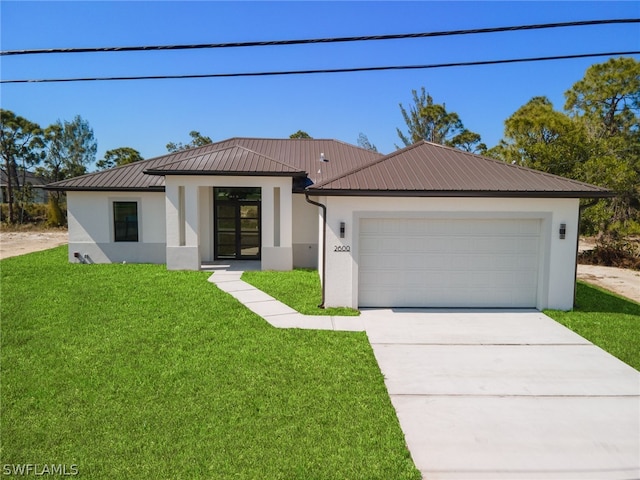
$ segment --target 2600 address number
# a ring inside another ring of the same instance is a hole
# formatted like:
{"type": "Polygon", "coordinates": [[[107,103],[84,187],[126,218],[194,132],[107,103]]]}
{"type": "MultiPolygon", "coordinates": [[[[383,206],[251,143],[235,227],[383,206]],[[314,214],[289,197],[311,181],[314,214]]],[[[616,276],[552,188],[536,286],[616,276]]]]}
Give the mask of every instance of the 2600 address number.
{"type": "Polygon", "coordinates": [[[334,245],[334,252],[350,252],[350,246],[339,245],[341,246],[336,245],[335,247],[334,245]]]}

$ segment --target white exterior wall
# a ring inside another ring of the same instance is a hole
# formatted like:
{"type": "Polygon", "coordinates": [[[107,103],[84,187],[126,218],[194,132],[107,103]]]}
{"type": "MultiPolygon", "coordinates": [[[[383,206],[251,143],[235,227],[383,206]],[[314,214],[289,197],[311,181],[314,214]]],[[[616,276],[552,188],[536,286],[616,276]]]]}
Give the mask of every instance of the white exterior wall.
{"type": "Polygon", "coordinates": [[[297,268],[318,268],[318,223],[319,207],[308,203],[305,198],[305,194],[294,194],[292,203],[293,207],[293,266],[297,268]]]}
{"type": "MultiPolygon", "coordinates": [[[[327,205],[327,246],[326,250],[325,306],[346,306],[358,308],[358,243],[360,218],[391,218],[395,217],[414,218],[536,218],[541,220],[540,263],[537,299],[537,309],[551,308],[569,311],[573,306],[579,199],[487,198],[402,198],[380,197],[321,197],[317,200],[327,205]],[[566,236],[564,240],[559,239],[559,228],[562,223],[566,224],[566,236]],[[340,222],[345,222],[345,238],[340,238],[339,231],[340,222]],[[347,251],[336,251],[336,247],[349,247],[347,251]]],[[[319,251],[319,266],[323,263],[319,251]]]]}
{"type": "Polygon", "coordinates": [[[69,261],[76,263],[80,261],[74,254],[78,253],[86,263],[111,263],[120,262],[165,264],[166,237],[165,226],[165,208],[164,192],[82,192],[68,191],[67,196],[69,243],[69,261]],[[138,203],[138,216],[139,242],[114,242],[113,209],[113,201],[134,201],[138,203]]]}
{"type": "Polygon", "coordinates": [[[292,181],[291,177],[223,176],[167,176],[165,180],[166,200],[166,261],[168,269],[199,270],[202,262],[213,258],[213,187],[261,187],[261,266],[263,270],[291,270],[293,266],[292,181]],[[276,189],[279,189],[279,202],[276,202],[276,189]],[[183,208],[181,209],[181,189],[183,193],[183,208]],[[279,231],[275,231],[274,225],[279,225],[279,231]],[[185,232],[182,239],[181,231],[185,232]]]}

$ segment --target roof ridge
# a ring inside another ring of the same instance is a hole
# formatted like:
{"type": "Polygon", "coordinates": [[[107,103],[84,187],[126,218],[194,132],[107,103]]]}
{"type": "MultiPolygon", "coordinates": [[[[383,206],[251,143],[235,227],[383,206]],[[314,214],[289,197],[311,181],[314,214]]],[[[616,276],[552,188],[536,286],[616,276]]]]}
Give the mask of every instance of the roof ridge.
{"type": "MultiPolygon", "coordinates": [[[[341,140],[329,138],[293,138],[295,139],[287,138],[259,137],[232,137],[227,139],[200,146],[187,149],[175,152],[171,152],[145,160],[161,159],[163,157],[187,152],[190,153],[180,160],[184,160],[199,154],[197,151],[215,145],[227,143],[231,143],[236,146],[241,146],[246,149],[270,159],[281,162],[290,167],[292,166],[272,157],[268,156],[249,148],[242,144],[244,140],[289,141],[333,142],[342,144],[356,149],[368,151],[368,150],[341,140]]],[[[371,152],[371,153],[384,156],[385,155],[378,152],[371,152]]],[[[213,151],[217,151],[229,147],[224,147],[213,151]]],[[[167,163],[173,163],[173,161],[167,163]]]]}
{"type": "MultiPolygon", "coordinates": [[[[334,141],[338,142],[342,141],[331,138],[285,138],[263,137],[232,137],[231,139],[227,139],[226,141],[234,139],[239,140],[264,140],[285,141],[334,141]]],[[[355,146],[350,144],[348,145],[355,146]]]]}
{"type": "MultiPolygon", "coordinates": [[[[168,152],[164,154],[153,157],[149,159],[144,160],[158,160],[164,157],[167,157],[173,155],[177,155],[183,153],[188,153],[186,152],[192,153],[198,150],[206,148],[215,145],[220,144],[231,141],[236,140],[236,137],[231,137],[233,138],[218,141],[198,146],[172,152],[168,152]]],[[[188,158],[192,155],[189,155],[185,158],[188,158]]]]}
{"type": "MultiPolygon", "coordinates": [[[[273,158],[263,153],[258,152],[238,143],[234,143],[227,146],[203,153],[199,153],[195,155],[190,155],[180,159],[161,164],[148,170],[161,170],[165,167],[168,167],[177,163],[189,160],[200,155],[209,155],[236,148],[239,148],[246,151],[293,170],[297,172],[301,171],[296,168],[296,167],[273,158]]],[[[143,173],[149,175],[155,175],[152,173],[147,173],[146,169],[143,173]]],[[[225,142],[236,140],[234,139],[225,140],[225,142]]],[[[213,145],[211,144],[207,144],[206,146],[213,145]]],[[[222,142],[216,142],[219,143],[224,143],[222,142]]]]}
{"type": "Polygon", "coordinates": [[[342,140],[336,139],[326,139],[328,140],[348,146],[354,148],[362,150],[369,152],[373,154],[377,154],[381,156],[385,156],[389,154],[384,154],[379,152],[367,149],[358,145],[354,145],[342,140]]]}
{"type": "Polygon", "coordinates": [[[428,143],[423,140],[413,144],[397,150],[389,154],[381,154],[381,157],[363,165],[361,165],[352,169],[313,185],[313,187],[320,187],[326,184],[330,183],[339,179],[353,174],[378,164],[396,155],[400,152],[404,152],[409,150],[415,148],[423,143],[428,143]]]}
{"type": "Polygon", "coordinates": [[[241,145],[235,145],[235,147],[243,148],[245,150],[253,153],[260,156],[268,159],[274,162],[287,167],[293,169],[297,171],[302,171],[291,165],[280,160],[274,158],[270,156],[241,145]]]}

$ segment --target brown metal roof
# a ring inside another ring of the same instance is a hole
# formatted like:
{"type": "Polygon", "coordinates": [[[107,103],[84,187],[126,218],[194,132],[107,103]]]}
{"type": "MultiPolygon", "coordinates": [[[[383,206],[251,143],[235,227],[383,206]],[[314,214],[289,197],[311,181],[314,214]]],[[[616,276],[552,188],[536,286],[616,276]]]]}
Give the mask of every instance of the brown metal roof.
{"type": "Polygon", "coordinates": [[[313,183],[334,177],[382,157],[379,153],[369,151],[340,141],[321,139],[273,139],[251,138],[232,138],[227,140],[146,160],[104,171],[90,174],[50,184],[48,189],[71,190],[99,190],[104,191],[127,190],[164,190],[164,174],[223,174],[254,175],[260,172],[268,172],[295,176],[300,172],[306,172],[313,183]],[[321,154],[324,154],[325,162],[320,161],[321,154]]]}
{"type": "Polygon", "coordinates": [[[305,171],[293,167],[239,145],[234,145],[213,151],[202,151],[198,149],[195,155],[174,162],[166,163],[154,168],[146,168],[143,173],[158,175],[275,175],[304,175],[305,171]]]}
{"type": "Polygon", "coordinates": [[[89,174],[49,184],[46,188],[56,190],[87,190],[110,191],[164,191],[164,178],[160,176],[144,175],[143,170],[162,164],[166,160],[162,157],[145,160],[103,171],[89,174]]]}
{"type": "Polygon", "coordinates": [[[448,147],[423,141],[385,156],[340,141],[316,139],[281,139],[234,138],[227,140],[135,163],[50,184],[45,188],[63,190],[135,191],[164,191],[164,175],[277,175],[298,176],[306,172],[313,184],[308,191],[324,195],[465,196],[538,196],[561,197],[604,197],[613,195],[608,190],[588,184],[509,164],[448,147]]]}
{"type": "Polygon", "coordinates": [[[526,196],[569,197],[604,197],[612,195],[610,191],[599,187],[492,159],[433,143],[422,141],[331,179],[311,186],[309,190],[321,195],[386,195],[409,196],[526,196]]]}
{"type": "Polygon", "coordinates": [[[308,176],[312,182],[317,183],[332,178],[381,158],[382,154],[364,149],[341,141],[322,139],[271,139],[249,138],[237,138],[228,140],[272,158],[276,159],[303,171],[307,172],[308,176]],[[324,162],[320,161],[321,154],[324,154],[324,162]]]}

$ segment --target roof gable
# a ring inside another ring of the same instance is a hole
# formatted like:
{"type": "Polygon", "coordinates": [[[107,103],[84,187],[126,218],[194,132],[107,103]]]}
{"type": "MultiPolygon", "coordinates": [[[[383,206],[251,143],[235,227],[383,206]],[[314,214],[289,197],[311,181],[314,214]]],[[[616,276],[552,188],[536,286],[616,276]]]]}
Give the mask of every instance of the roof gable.
{"type": "Polygon", "coordinates": [[[352,195],[366,194],[418,196],[462,196],[481,195],[504,196],[544,196],[597,197],[610,196],[610,192],[606,189],[539,171],[518,166],[437,144],[421,141],[370,163],[310,187],[309,190],[315,191],[319,194],[352,195]]]}
{"type": "Polygon", "coordinates": [[[305,172],[279,161],[239,145],[234,145],[212,151],[196,149],[191,156],[182,159],[145,169],[143,173],[157,175],[219,175],[223,174],[232,175],[304,175],[305,172]]]}

